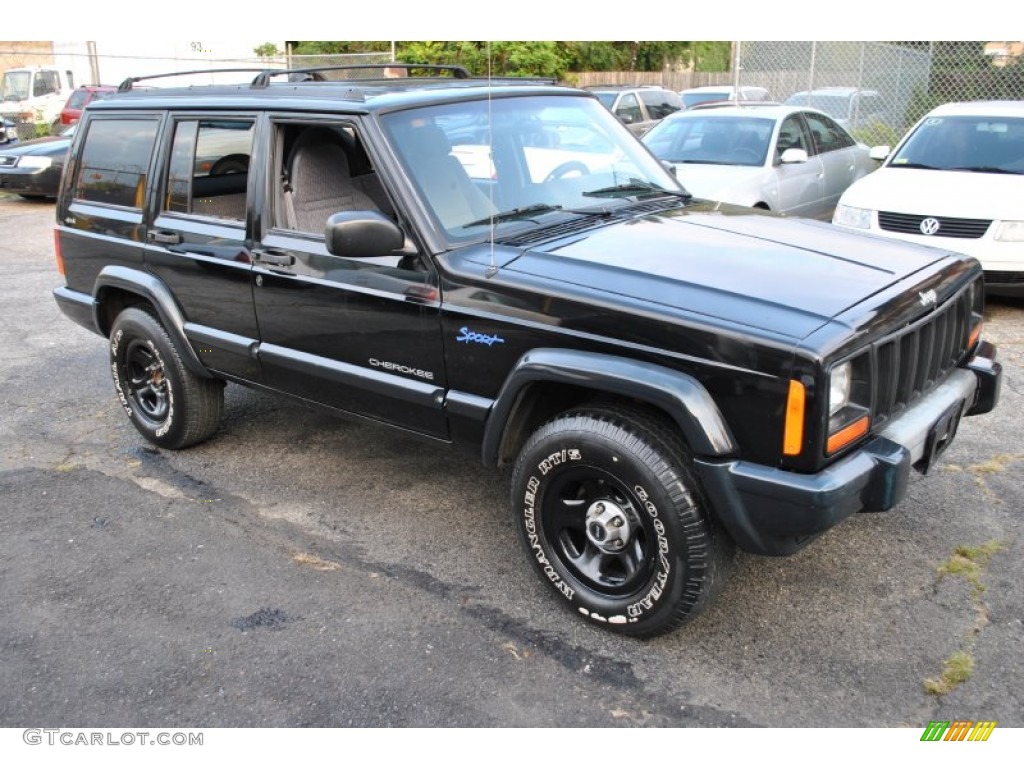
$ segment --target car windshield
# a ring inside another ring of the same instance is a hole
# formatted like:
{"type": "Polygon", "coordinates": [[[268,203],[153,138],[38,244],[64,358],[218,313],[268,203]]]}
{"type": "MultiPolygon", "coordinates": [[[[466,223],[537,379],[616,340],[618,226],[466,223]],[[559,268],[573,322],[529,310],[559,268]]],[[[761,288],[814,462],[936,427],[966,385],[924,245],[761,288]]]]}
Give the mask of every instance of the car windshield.
{"type": "Polygon", "coordinates": [[[699,116],[695,113],[661,122],[641,139],[658,159],[674,163],[682,163],[760,166],[764,164],[767,155],[774,126],[773,119],[741,116],[728,116],[707,114],[699,116]]]}
{"type": "Polygon", "coordinates": [[[987,117],[981,116],[959,116],[955,117],[931,117],[922,122],[889,162],[889,167],[998,173],[1024,173],[1024,118],[987,117]]]}
{"type": "Polygon", "coordinates": [[[709,102],[728,100],[732,98],[731,90],[724,91],[691,93],[683,93],[682,98],[686,107],[690,108],[698,104],[709,102]]]}
{"type": "Polygon", "coordinates": [[[565,220],[566,215],[606,215],[610,209],[654,196],[686,195],[672,175],[595,98],[547,95],[540,97],[512,97],[447,104],[389,113],[381,119],[394,151],[424,203],[452,241],[488,239],[492,224],[498,235],[565,220]]]}
{"type": "Polygon", "coordinates": [[[851,100],[849,96],[816,94],[803,92],[795,94],[786,99],[785,104],[809,107],[818,109],[836,119],[843,120],[849,117],[851,100]]]}
{"type": "Polygon", "coordinates": [[[5,101],[21,101],[28,98],[31,79],[31,72],[6,72],[3,76],[2,82],[0,82],[0,100],[5,101]]]}

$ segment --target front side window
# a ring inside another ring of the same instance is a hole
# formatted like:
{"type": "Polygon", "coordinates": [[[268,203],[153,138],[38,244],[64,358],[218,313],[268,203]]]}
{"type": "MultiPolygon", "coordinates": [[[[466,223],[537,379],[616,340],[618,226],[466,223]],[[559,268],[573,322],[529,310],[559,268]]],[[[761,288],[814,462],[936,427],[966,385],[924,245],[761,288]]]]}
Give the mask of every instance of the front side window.
{"type": "Polygon", "coordinates": [[[52,93],[56,93],[59,89],[58,76],[58,72],[45,70],[36,73],[33,89],[33,96],[44,96],[52,93]]]}
{"type": "Polygon", "coordinates": [[[814,153],[814,149],[805,131],[802,121],[795,115],[791,115],[784,120],[780,128],[777,142],[776,155],[778,159],[787,149],[804,149],[810,157],[814,153]]]}
{"type": "Polygon", "coordinates": [[[640,122],[642,119],[642,113],[640,108],[639,101],[635,94],[624,94],[615,109],[615,114],[627,122],[640,122]]]}
{"type": "Polygon", "coordinates": [[[640,95],[647,108],[649,114],[652,119],[660,120],[675,112],[679,111],[682,107],[682,102],[678,95],[672,92],[656,90],[642,91],[640,95]]]}
{"type": "Polygon", "coordinates": [[[74,197],[82,200],[139,209],[143,206],[147,177],[159,123],[156,118],[119,118],[115,119],[97,119],[90,122],[81,152],[74,188],[74,197]]]}
{"type": "Polygon", "coordinates": [[[596,99],[576,96],[502,98],[420,108],[386,114],[381,119],[390,145],[423,203],[452,241],[485,240],[491,233],[492,221],[497,235],[547,223],[546,213],[564,220],[566,215],[588,215],[589,211],[606,210],[639,197],[683,193],[677,182],[596,99]]]}
{"type": "Polygon", "coordinates": [[[181,120],[176,123],[171,152],[164,209],[172,212],[187,213],[240,221],[244,221],[246,209],[246,194],[254,124],[252,120],[232,120],[209,119],[205,120],[181,120]]]}

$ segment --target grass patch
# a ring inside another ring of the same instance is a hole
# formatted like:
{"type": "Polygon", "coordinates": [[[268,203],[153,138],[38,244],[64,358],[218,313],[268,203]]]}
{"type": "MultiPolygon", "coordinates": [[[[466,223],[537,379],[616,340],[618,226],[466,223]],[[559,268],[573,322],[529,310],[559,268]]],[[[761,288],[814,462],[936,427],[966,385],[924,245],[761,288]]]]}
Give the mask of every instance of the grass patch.
{"type": "Polygon", "coordinates": [[[970,652],[965,650],[959,650],[943,661],[941,676],[936,679],[927,679],[924,684],[926,692],[935,695],[943,695],[949,693],[959,685],[970,679],[974,665],[974,659],[970,652]]]}
{"type": "Polygon", "coordinates": [[[988,621],[988,612],[982,598],[987,586],[981,581],[984,571],[994,554],[1005,548],[1004,542],[993,539],[979,546],[957,546],[949,559],[938,566],[939,581],[947,577],[961,577],[971,588],[971,600],[976,612],[976,620],[965,636],[961,648],[943,661],[939,678],[929,678],[924,681],[924,690],[932,695],[946,695],[959,685],[970,679],[974,665],[972,650],[975,638],[988,621]]]}

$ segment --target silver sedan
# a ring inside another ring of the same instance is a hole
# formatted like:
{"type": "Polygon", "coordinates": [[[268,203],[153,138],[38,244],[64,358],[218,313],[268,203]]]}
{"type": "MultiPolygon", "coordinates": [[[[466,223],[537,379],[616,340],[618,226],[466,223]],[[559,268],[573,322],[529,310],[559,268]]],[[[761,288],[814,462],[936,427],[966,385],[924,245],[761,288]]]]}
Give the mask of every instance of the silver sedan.
{"type": "Polygon", "coordinates": [[[679,180],[695,197],[766,209],[791,215],[829,220],[842,192],[856,180],[874,170],[878,164],[869,157],[869,147],[858,142],[834,120],[818,110],[789,106],[749,106],[680,112],[668,117],[641,139],[658,159],[671,163],[679,180]]]}

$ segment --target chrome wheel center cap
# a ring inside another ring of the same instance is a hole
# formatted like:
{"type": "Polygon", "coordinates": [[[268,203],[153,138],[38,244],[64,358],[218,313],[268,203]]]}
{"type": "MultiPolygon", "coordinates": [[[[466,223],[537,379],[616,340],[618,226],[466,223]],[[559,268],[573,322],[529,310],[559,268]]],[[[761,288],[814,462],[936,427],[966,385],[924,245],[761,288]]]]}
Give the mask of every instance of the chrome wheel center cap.
{"type": "Polygon", "coordinates": [[[605,500],[596,502],[588,509],[586,517],[586,525],[587,537],[592,544],[604,552],[615,553],[622,551],[628,543],[631,536],[631,528],[628,517],[624,510],[615,503],[605,500]]]}

